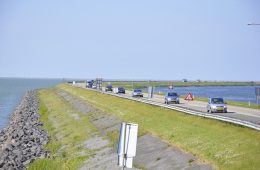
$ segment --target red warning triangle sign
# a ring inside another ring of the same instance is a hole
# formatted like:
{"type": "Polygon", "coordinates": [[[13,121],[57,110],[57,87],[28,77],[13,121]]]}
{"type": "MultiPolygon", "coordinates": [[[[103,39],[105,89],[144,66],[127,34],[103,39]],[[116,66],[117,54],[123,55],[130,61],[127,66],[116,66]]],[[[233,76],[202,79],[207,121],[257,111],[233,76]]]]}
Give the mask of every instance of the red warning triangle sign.
{"type": "Polygon", "coordinates": [[[188,93],[186,97],[185,96],[185,100],[192,101],[193,100],[193,96],[192,93],[188,93]]]}

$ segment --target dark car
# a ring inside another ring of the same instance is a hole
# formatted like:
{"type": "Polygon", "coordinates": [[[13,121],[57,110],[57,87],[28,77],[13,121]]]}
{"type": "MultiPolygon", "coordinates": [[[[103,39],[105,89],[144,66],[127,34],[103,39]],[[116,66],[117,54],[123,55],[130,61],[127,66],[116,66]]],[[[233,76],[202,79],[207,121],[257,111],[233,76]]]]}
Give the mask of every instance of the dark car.
{"type": "Polygon", "coordinates": [[[118,87],[117,89],[117,93],[121,93],[125,94],[125,90],[124,87],[118,87]]]}
{"type": "Polygon", "coordinates": [[[86,85],[87,88],[92,88],[92,87],[94,83],[93,79],[92,81],[88,81],[86,85]]]}
{"type": "Polygon", "coordinates": [[[111,91],[112,93],[113,89],[112,85],[107,85],[105,89],[106,92],[111,91]]]}
{"type": "Polygon", "coordinates": [[[179,101],[179,97],[177,93],[173,92],[167,92],[165,96],[165,102],[166,104],[173,103],[179,104],[180,102],[179,101]]]}

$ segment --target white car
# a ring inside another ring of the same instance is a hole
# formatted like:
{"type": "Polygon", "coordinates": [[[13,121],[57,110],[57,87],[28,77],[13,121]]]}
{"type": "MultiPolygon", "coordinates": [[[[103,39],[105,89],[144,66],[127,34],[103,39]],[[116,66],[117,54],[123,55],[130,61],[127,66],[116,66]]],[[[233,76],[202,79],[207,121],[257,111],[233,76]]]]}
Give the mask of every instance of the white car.
{"type": "Polygon", "coordinates": [[[143,94],[141,89],[134,89],[132,93],[132,97],[143,97],[143,94]]]}

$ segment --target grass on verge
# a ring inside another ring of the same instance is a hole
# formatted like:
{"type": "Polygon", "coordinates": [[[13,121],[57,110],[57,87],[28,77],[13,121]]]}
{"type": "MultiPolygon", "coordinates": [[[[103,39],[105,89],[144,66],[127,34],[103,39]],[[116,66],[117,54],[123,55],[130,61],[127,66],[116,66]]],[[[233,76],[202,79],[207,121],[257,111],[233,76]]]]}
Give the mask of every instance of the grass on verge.
{"type": "Polygon", "coordinates": [[[83,147],[83,142],[89,138],[90,131],[94,133],[96,129],[91,125],[87,117],[81,113],[72,108],[64,99],[55,94],[54,89],[49,89],[45,90],[40,90],[38,94],[40,99],[40,108],[41,120],[44,124],[44,129],[46,129],[51,137],[50,141],[45,148],[51,151],[51,158],[42,159],[34,161],[28,168],[30,170],[39,170],[37,169],[45,170],[76,169],[80,166],[87,157],[93,155],[92,151],[87,149],[83,147]]]}
{"type": "Polygon", "coordinates": [[[62,84],[57,87],[62,89],[92,104],[96,107],[106,112],[117,116],[126,121],[138,123],[140,128],[144,131],[160,137],[165,141],[173,144],[197,156],[203,160],[209,162],[218,169],[228,169],[232,170],[243,169],[258,169],[260,166],[260,133],[257,131],[242,127],[237,126],[223,122],[203,118],[189,115],[171,110],[128,100],[106,95],[93,91],[91,91],[62,84]]]}

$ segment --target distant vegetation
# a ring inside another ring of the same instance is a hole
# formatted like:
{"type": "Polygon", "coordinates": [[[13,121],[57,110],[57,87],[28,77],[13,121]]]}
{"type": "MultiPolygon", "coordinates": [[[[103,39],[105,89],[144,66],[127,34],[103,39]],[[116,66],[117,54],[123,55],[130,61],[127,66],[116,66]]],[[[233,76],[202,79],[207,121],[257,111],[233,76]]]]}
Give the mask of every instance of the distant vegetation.
{"type": "Polygon", "coordinates": [[[108,81],[103,84],[104,85],[111,84],[114,86],[123,86],[127,89],[138,88],[144,88],[150,86],[164,86],[166,87],[172,85],[175,87],[188,86],[251,86],[260,85],[260,82],[192,82],[170,81],[132,81],[134,82],[128,81],[114,81],[110,82],[108,81]]]}

